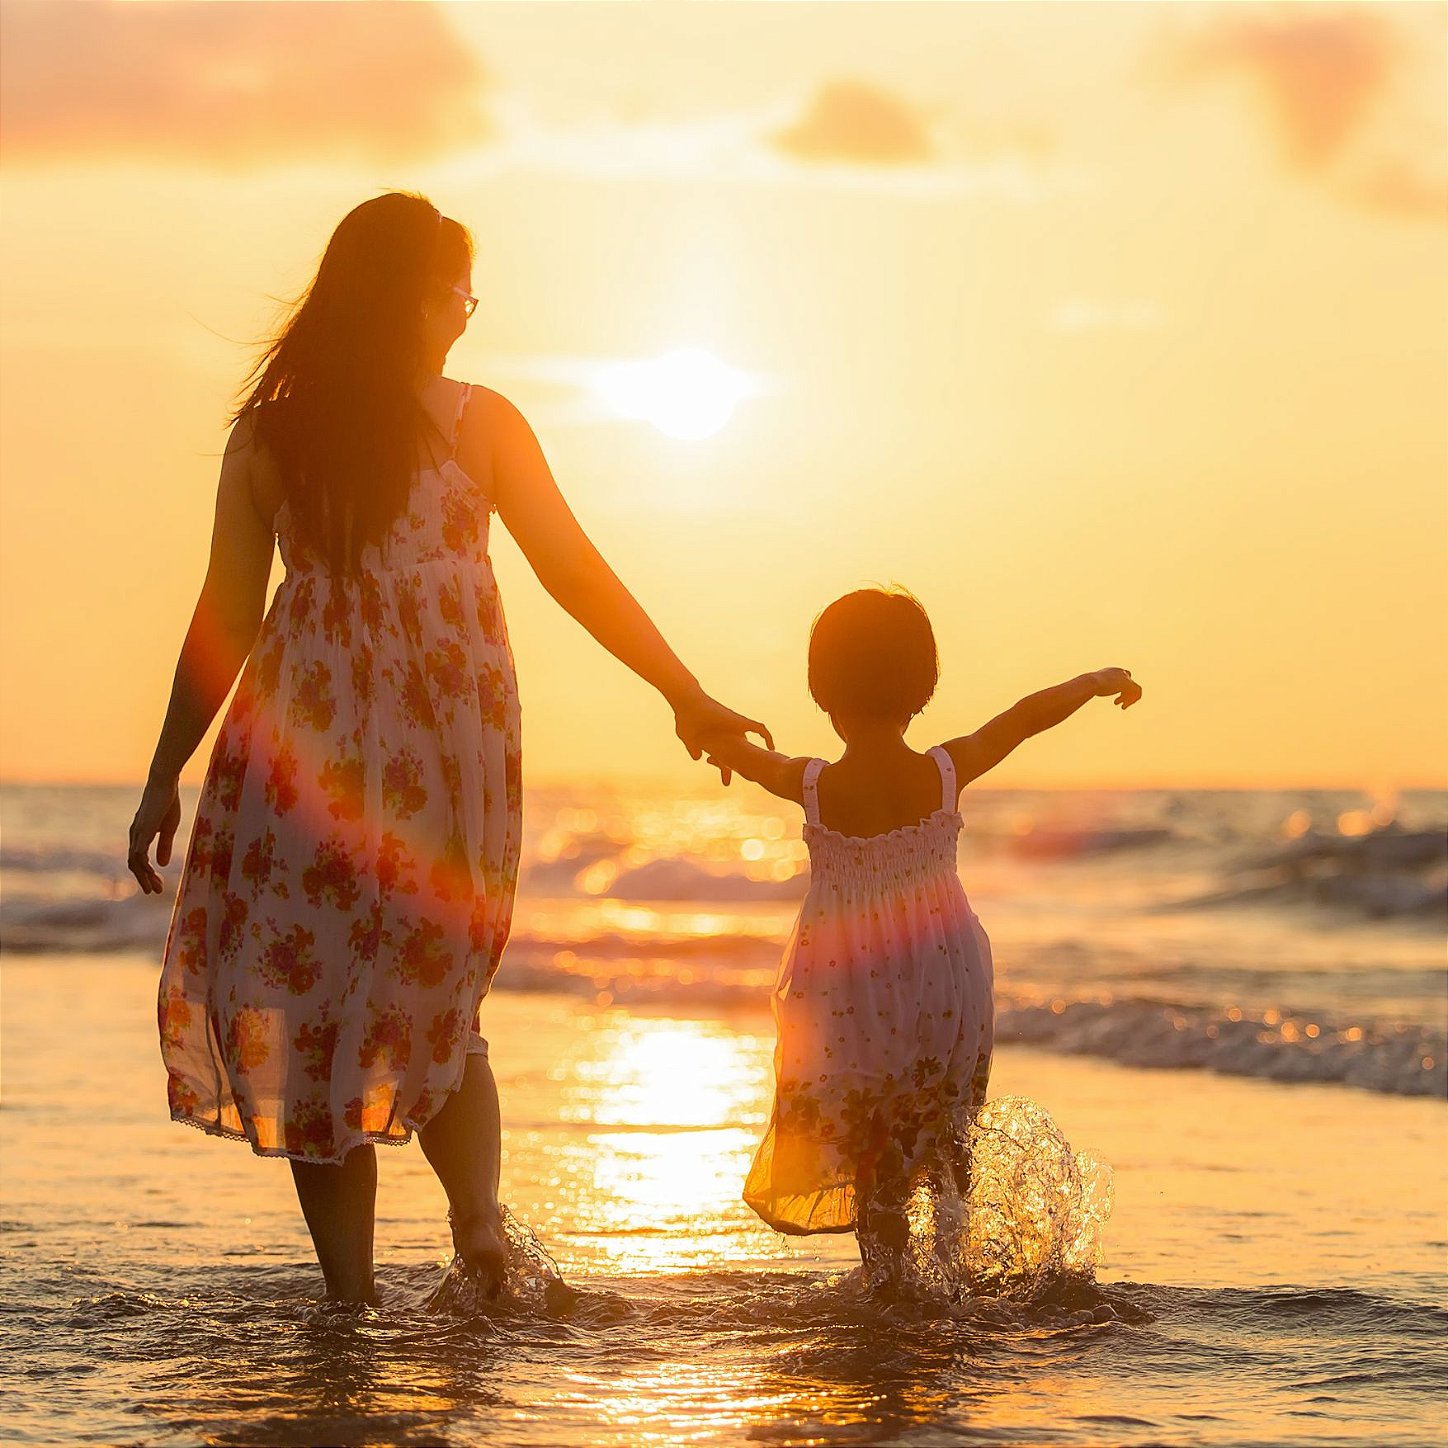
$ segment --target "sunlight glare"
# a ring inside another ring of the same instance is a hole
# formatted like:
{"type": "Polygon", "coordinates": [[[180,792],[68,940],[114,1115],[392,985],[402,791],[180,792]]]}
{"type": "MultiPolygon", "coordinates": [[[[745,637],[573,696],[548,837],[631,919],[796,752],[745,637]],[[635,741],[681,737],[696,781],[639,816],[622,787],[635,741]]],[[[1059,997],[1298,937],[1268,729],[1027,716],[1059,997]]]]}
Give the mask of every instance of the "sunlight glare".
{"type": "Polygon", "coordinates": [[[649,360],[612,363],[600,370],[593,387],[607,407],[620,417],[648,422],[665,435],[682,440],[696,440],[715,435],[729,422],[739,402],[755,390],[748,376],[701,349],[685,348],[649,360]]]}

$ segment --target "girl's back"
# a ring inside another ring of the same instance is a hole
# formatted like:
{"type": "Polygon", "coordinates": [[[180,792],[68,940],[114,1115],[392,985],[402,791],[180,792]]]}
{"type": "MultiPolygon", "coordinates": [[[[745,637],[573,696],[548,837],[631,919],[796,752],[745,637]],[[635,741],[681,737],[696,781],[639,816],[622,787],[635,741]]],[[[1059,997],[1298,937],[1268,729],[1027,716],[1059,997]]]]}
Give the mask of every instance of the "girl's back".
{"type": "Polygon", "coordinates": [[[882,789],[875,798],[836,794],[841,822],[923,802],[924,814],[871,835],[848,834],[822,823],[819,784],[826,762],[810,759],[803,773],[804,834],[811,856],[811,886],[780,968],[775,991],[777,1093],[773,1120],[746,1182],[745,1200],[776,1229],[792,1233],[857,1229],[857,1196],[884,1181],[899,1185],[936,1162],[948,1162],[970,1117],[984,1099],[992,1042],[992,970],[989,945],[956,875],[956,845],[961,825],[951,756],[939,747],[920,759],[934,774],[933,799],[920,802],[911,789],[918,779],[902,771],[901,790],[882,789]]]}
{"type": "MultiPolygon", "coordinates": [[[[869,837],[923,821],[943,804],[940,766],[930,753],[920,754],[902,746],[898,750],[866,760],[848,756],[821,769],[817,782],[820,820],[831,829],[850,837],[869,837]]],[[[946,807],[953,810],[956,802],[952,797],[946,807]]]]}

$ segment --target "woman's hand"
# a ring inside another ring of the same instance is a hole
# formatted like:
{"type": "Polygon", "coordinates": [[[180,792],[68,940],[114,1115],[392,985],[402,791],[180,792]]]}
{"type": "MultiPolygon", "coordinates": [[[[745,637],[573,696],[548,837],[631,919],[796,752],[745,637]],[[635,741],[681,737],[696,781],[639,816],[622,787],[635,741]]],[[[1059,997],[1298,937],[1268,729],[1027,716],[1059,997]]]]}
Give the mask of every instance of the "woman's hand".
{"type": "MultiPolygon", "coordinates": [[[[772,737],[764,724],[733,711],[696,688],[674,704],[676,732],[693,759],[699,759],[710,736],[722,735],[744,739],[752,732],[763,738],[768,748],[773,749],[772,737]]],[[[723,764],[715,764],[720,770],[722,783],[728,785],[732,771],[723,764]]]]}
{"type": "Polygon", "coordinates": [[[1124,710],[1142,698],[1142,687],[1134,681],[1129,671],[1121,668],[1107,668],[1096,672],[1091,676],[1095,682],[1095,691],[1098,697],[1117,695],[1115,702],[1124,710]]]}
{"type": "Polygon", "coordinates": [[[152,841],[157,840],[156,859],[161,866],[170,863],[174,838],[182,817],[177,778],[172,778],[148,779],[141,801],[130,828],[128,858],[128,866],[145,894],[161,893],[164,882],[150,862],[149,852],[152,841]]]}

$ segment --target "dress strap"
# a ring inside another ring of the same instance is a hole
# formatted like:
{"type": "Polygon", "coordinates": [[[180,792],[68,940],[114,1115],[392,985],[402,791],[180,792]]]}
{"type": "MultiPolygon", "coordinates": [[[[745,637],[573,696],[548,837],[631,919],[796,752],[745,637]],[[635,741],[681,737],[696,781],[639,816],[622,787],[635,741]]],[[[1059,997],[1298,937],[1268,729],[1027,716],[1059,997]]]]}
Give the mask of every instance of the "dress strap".
{"type": "Polygon", "coordinates": [[[461,384],[458,404],[451,431],[449,457],[455,457],[459,442],[462,418],[470,397],[471,384],[461,384]]]}
{"type": "Polygon", "coordinates": [[[821,826],[818,797],[818,778],[826,763],[823,758],[811,758],[806,764],[803,772],[802,795],[807,824],[821,826]]]}
{"type": "Polygon", "coordinates": [[[935,761],[941,776],[943,809],[952,813],[957,809],[958,792],[954,762],[947,749],[941,744],[927,751],[935,761]]]}

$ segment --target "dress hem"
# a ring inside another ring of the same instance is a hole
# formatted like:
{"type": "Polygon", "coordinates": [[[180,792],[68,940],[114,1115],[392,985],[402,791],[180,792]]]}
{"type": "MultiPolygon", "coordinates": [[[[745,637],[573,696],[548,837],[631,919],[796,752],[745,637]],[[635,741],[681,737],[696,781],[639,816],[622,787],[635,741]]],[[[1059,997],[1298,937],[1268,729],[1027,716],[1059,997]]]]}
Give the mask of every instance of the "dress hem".
{"type": "Polygon", "coordinates": [[[858,1229],[857,1223],[835,1226],[803,1227],[793,1223],[784,1223],[765,1217],[754,1208],[755,1212],[770,1229],[782,1235],[792,1237],[802,1237],[820,1235],[839,1235],[856,1233],[858,1229]]]}
{"type": "MultiPolygon", "coordinates": [[[[853,1219],[846,1224],[806,1227],[792,1221],[772,1216],[758,1203],[745,1193],[740,1199],[772,1230],[787,1236],[836,1235],[857,1232],[857,1220],[853,1219]]],[[[837,1189],[851,1184],[839,1183],[837,1189]]]]}
{"type": "Polygon", "coordinates": [[[359,1133],[337,1157],[321,1157],[290,1151],[283,1147],[261,1148],[245,1132],[223,1126],[218,1123],[209,1123],[183,1113],[173,1111],[170,1118],[173,1122],[194,1128],[208,1135],[248,1143],[255,1155],[269,1158],[284,1157],[292,1160],[319,1165],[341,1165],[347,1154],[357,1146],[368,1145],[403,1146],[409,1144],[415,1131],[421,1129],[412,1123],[405,1123],[407,1130],[405,1135],[385,1133],[359,1133]]]}

